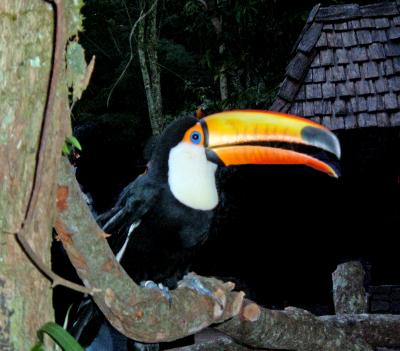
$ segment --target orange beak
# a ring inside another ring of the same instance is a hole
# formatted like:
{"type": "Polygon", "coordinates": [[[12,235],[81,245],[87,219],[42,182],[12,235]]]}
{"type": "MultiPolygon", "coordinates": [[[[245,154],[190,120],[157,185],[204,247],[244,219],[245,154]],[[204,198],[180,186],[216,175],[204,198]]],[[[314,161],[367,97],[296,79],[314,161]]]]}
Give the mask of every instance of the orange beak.
{"type": "Polygon", "coordinates": [[[311,151],[322,150],[329,152],[340,158],[340,145],[336,136],[323,126],[306,119],[291,115],[267,111],[239,110],[217,113],[206,117],[201,120],[185,134],[184,140],[191,142],[193,133],[200,135],[201,144],[206,148],[207,158],[211,161],[225,166],[249,164],[266,164],[283,165],[288,164],[308,166],[328,174],[334,177],[338,177],[336,171],[327,163],[311,155],[311,151]]]}

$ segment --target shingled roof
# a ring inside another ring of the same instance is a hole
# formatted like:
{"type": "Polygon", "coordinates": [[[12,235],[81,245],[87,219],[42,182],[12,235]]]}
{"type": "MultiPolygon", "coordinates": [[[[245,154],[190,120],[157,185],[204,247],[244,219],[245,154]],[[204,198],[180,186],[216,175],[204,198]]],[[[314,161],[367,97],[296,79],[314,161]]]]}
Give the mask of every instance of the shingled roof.
{"type": "Polygon", "coordinates": [[[400,126],[400,1],[361,6],[353,4],[324,7],[317,6],[313,8],[293,51],[293,58],[288,66],[277,97],[271,108],[272,110],[286,112],[310,118],[332,129],[338,129],[377,126],[400,126]]]}

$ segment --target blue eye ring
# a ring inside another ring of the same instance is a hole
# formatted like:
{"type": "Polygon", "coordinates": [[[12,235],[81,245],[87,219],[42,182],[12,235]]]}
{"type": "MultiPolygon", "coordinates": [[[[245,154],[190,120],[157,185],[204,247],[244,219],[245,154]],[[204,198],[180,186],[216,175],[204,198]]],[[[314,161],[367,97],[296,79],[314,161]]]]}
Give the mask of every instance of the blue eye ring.
{"type": "Polygon", "coordinates": [[[197,131],[193,131],[190,135],[190,139],[192,143],[196,144],[200,144],[201,142],[201,133],[197,131]]]}

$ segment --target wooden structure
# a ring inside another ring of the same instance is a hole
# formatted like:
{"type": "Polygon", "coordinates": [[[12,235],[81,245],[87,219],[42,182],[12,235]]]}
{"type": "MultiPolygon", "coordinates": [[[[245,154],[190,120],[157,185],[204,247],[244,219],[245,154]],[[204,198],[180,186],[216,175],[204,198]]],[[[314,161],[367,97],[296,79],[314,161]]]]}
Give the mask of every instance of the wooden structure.
{"type": "Polygon", "coordinates": [[[304,28],[293,50],[293,57],[288,66],[277,97],[271,108],[273,110],[291,113],[309,118],[321,123],[331,129],[346,129],[375,126],[383,127],[400,125],[400,1],[361,6],[353,4],[324,7],[315,6],[311,12],[304,28]]]}

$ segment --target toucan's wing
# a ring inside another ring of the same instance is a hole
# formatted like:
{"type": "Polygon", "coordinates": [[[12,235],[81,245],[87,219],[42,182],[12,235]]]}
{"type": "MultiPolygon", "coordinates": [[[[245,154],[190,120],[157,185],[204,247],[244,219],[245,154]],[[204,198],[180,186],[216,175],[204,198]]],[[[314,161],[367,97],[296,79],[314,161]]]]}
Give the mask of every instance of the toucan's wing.
{"type": "Polygon", "coordinates": [[[108,241],[115,254],[120,249],[124,243],[131,228],[137,224],[145,213],[153,206],[156,204],[160,190],[160,185],[153,181],[146,175],[140,176],[134,181],[127,185],[121,193],[114,207],[97,218],[98,223],[100,224],[105,232],[112,235],[111,236],[108,241]]]}

